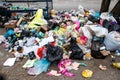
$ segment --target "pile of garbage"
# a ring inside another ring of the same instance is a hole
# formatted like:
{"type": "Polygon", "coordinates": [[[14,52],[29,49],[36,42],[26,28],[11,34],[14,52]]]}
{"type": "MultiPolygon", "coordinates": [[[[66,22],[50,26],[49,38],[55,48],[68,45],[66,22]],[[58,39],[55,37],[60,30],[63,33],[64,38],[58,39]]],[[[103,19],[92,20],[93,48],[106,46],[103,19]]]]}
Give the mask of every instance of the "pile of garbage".
{"type": "MultiPolygon", "coordinates": [[[[51,19],[49,20],[45,20],[43,15],[43,11],[42,9],[38,9],[32,20],[26,20],[26,16],[17,21],[17,27],[13,28],[8,28],[8,30],[4,35],[0,35],[0,44],[4,46],[6,51],[13,54],[15,58],[10,59],[7,61],[12,60],[14,65],[14,61],[20,61],[25,58],[27,61],[23,67],[28,69],[28,74],[33,75],[38,75],[43,72],[47,72],[48,68],[53,64],[57,64],[55,65],[58,66],[59,71],[52,70],[46,75],[52,76],[52,75],[56,76],[60,76],[62,74],[66,76],[72,76],[76,75],[68,71],[72,69],[77,70],[81,63],[76,62],[72,62],[73,59],[82,60],[90,60],[94,58],[99,59],[105,59],[105,58],[112,53],[109,52],[114,51],[119,51],[120,47],[120,26],[114,17],[110,14],[108,12],[100,13],[93,10],[86,10],[81,6],[79,6],[79,10],[78,11],[72,10],[68,12],[69,11],[63,11],[59,12],[52,10],[51,11],[51,19]]],[[[87,74],[86,72],[90,70],[85,70],[83,75],[87,74]]],[[[4,65],[5,66],[9,63],[5,62],[4,65]]],[[[90,71],[91,75],[90,76],[94,73],[90,71]]]]}

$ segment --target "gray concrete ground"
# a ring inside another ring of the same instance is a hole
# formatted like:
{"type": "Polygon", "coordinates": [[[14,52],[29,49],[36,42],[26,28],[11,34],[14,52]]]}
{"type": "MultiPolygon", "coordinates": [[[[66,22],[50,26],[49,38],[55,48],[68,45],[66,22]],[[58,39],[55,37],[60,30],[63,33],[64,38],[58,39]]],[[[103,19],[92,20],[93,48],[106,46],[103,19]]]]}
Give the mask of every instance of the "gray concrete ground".
{"type": "MultiPolygon", "coordinates": [[[[86,9],[93,9],[97,11],[101,10],[100,9],[101,4],[102,0],[53,0],[53,8],[56,10],[60,10],[58,11],[63,10],[69,10],[73,9],[77,10],[79,5],[81,5],[86,9]]],[[[37,2],[38,3],[35,2],[33,3],[29,3],[30,7],[29,5],[30,8],[39,8],[47,6],[46,5],[46,3],[42,2],[43,3],[37,2]]],[[[111,10],[117,2],[119,0],[111,0],[111,2],[109,10],[111,10]]],[[[28,5],[26,4],[28,3],[16,3],[13,5],[18,5],[22,7],[28,7],[28,5]]]]}
{"type": "MultiPolygon", "coordinates": [[[[60,8],[60,10],[65,9],[69,9],[67,10],[73,9],[77,9],[78,7],[78,5],[82,5],[84,8],[89,9],[93,9],[97,11],[101,10],[100,9],[101,4],[102,0],[53,0],[53,3],[55,3],[54,6],[55,9],[59,10],[60,8]]],[[[117,1],[116,0],[112,0],[111,2],[110,9],[111,10],[116,3],[117,1]]]]}

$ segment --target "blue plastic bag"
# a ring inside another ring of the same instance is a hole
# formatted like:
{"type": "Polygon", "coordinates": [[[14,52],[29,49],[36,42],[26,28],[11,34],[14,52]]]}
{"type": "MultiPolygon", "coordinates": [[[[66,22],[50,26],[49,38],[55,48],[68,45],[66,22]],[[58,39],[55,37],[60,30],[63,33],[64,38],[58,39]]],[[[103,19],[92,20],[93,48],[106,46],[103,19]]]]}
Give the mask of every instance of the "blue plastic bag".
{"type": "Polygon", "coordinates": [[[13,29],[9,29],[4,35],[5,38],[7,38],[12,35],[14,34],[14,30],[13,29]]]}
{"type": "Polygon", "coordinates": [[[29,69],[28,74],[33,75],[38,75],[43,72],[46,72],[48,69],[50,65],[50,62],[45,58],[40,59],[42,60],[38,60],[34,63],[34,67],[29,69]]]}

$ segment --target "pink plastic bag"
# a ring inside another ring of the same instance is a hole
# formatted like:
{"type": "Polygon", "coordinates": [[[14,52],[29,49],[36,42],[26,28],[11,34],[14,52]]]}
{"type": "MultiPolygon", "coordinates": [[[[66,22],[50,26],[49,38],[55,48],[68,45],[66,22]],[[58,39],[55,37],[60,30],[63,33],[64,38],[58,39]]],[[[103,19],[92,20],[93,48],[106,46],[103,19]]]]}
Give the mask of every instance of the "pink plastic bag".
{"type": "Polygon", "coordinates": [[[69,73],[67,67],[72,64],[72,60],[68,59],[64,60],[62,60],[58,65],[59,71],[60,73],[66,76],[71,77],[75,76],[75,74],[71,73],[69,73]]]}
{"type": "Polygon", "coordinates": [[[87,37],[83,35],[84,36],[80,36],[81,44],[86,44],[88,39],[87,37]]]}
{"type": "Polygon", "coordinates": [[[78,21],[73,22],[76,24],[76,28],[75,26],[76,31],[80,32],[79,31],[80,26],[80,22],[78,21]]]}
{"type": "Polygon", "coordinates": [[[87,43],[88,39],[86,36],[83,35],[77,38],[77,42],[81,44],[81,45],[85,45],[87,43]]]}

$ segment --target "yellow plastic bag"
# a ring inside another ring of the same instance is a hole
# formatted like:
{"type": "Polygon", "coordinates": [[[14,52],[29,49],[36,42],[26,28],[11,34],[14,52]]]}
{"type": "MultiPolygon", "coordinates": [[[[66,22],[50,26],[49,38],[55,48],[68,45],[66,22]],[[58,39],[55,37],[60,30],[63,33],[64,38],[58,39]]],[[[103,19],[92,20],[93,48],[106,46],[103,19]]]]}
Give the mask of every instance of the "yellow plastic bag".
{"type": "Polygon", "coordinates": [[[43,9],[38,9],[33,20],[32,20],[28,26],[28,27],[32,29],[35,28],[35,29],[41,26],[37,26],[39,25],[44,25],[43,13],[43,9]]]}
{"type": "Polygon", "coordinates": [[[83,71],[82,72],[82,76],[86,78],[92,77],[93,71],[92,71],[88,69],[87,69],[83,71]]]}

